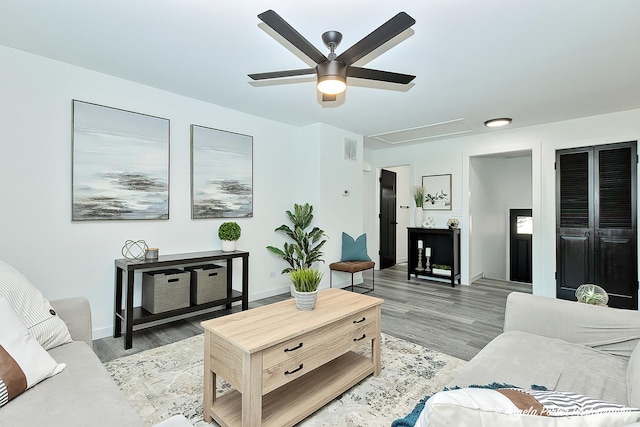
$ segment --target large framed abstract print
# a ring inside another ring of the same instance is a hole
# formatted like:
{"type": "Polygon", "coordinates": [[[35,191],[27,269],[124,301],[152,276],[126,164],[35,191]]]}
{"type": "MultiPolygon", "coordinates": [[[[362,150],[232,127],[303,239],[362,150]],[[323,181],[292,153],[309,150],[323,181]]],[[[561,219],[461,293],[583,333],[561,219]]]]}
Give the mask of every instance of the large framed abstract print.
{"type": "Polygon", "coordinates": [[[253,216],[253,169],[252,160],[253,138],[249,136],[195,125],[191,125],[191,171],[192,219],[217,218],[240,218],[253,216]]]}
{"type": "Polygon", "coordinates": [[[165,220],[169,218],[169,156],[170,122],[166,119],[80,101],[73,99],[72,168],[72,221],[108,220],[165,220]]]}

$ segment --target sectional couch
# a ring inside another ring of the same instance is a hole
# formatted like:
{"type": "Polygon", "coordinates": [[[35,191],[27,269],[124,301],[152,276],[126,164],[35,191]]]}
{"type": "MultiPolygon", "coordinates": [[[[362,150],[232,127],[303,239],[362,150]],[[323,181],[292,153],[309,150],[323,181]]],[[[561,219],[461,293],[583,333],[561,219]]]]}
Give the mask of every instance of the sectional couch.
{"type": "Polygon", "coordinates": [[[504,331],[475,356],[451,381],[448,388],[453,390],[437,393],[428,400],[415,426],[473,425],[478,426],[507,425],[530,426],[640,426],[640,363],[640,311],[624,310],[514,292],[508,296],[505,314],[504,331]],[[495,391],[506,385],[515,386],[515,391],[495,391]],[[513,403],[519,398],[529,399],[527,404],[513,403]],[[534,407],[541,412],[526,413],[534,407]],[[543,411],[549,411],[547,416],[537,416],[543,411]]]}

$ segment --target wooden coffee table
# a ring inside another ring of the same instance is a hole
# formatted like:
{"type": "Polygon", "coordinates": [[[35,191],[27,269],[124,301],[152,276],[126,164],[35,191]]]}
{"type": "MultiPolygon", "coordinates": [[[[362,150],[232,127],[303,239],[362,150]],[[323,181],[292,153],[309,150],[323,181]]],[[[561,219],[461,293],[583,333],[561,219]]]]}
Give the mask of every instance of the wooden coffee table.
{"type": "Polygon", "coordinates": [[[371,374],[378,376],[380,372],[380,321],[382,299],[337,289],[319,290],[317,306],[311,311],[298,311],[293,299],[202,322],[205,332],[204,379],[204,420],[209,423],[213,419],[222,426],[293,426],[371,374]],[[235,389],[216,397],[216,379],[218,375],[229,383],[235,389]],[[366,357],[352,350],[364,343],[371,343],[371,357],[366,357]]]}

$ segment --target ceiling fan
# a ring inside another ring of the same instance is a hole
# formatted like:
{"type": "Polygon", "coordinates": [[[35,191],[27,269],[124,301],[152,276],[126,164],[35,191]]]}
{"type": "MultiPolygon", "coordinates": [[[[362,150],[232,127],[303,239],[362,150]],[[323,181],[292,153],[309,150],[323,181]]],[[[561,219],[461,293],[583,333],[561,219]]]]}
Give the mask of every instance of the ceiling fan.
{"type": "Polygon", "coordinates": [[[261,80],[312,74],[317,73],[317,88],[322,94],[322,101],[335,101],[338,94],[346,90],[346,78],[350,77],[402,84],[409,84],[416,76],[353,66],[354,63],[384,44],[413,25],[416,21],[404,11],[399,13],[375,30],[339,55],[334,52],[343,37],[339,31],[328,31],[322,34],[322,39],[325,45],[331,50],[327,57],[315,47],[273,10],[269,10],[258,15],[259,19],[287,40],[294,46],[317,64],[314,68],[310,68],[251,74],[247,75],[254,80],[261,80]]]}

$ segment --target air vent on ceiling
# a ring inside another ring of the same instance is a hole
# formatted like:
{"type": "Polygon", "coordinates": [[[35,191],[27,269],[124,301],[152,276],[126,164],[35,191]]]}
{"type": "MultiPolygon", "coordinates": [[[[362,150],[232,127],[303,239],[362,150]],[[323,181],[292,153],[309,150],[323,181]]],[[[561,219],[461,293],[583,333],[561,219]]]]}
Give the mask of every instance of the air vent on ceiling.
{"type": "Polygon", "coordinates": [[[370,137],[389,144],[398,144],[412,142],[429,139],[438,138],[471,132],[473,129],[470,123],[465,119],[456,119],[450,121],[442,122],[414,128],[374,135],[371,135],[370,137]]]}

